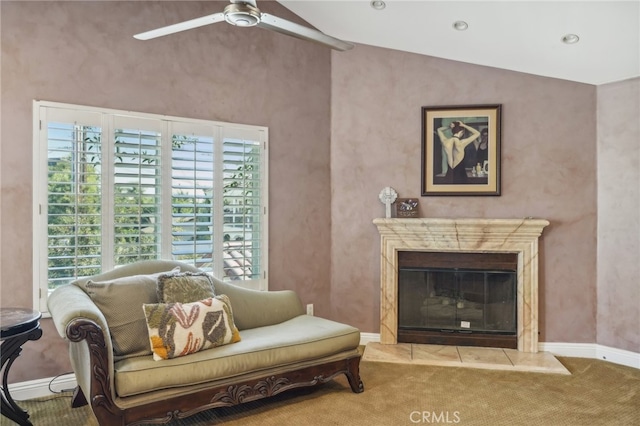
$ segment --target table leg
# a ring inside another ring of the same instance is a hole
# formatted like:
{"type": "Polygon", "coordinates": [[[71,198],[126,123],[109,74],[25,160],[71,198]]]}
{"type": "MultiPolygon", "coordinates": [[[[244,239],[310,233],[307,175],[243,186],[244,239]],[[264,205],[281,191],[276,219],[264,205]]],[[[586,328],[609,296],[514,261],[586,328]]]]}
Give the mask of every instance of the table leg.
{"type": "Polygon", "coordinates": [[[1,400],[1,414],[22,426],[33,426],[29,419],[29,415],[26,411],[21,409],[15,402],[11,396],[8,389],[8,374],[11,366],[15,360],[20,354],[22,350],[22,345],[29,340],[36,340],[40,338],[43,333],[39,326],[28,332],[14,337],[7,338],[1,345],[1,369],[2,373],[1,400]]]}

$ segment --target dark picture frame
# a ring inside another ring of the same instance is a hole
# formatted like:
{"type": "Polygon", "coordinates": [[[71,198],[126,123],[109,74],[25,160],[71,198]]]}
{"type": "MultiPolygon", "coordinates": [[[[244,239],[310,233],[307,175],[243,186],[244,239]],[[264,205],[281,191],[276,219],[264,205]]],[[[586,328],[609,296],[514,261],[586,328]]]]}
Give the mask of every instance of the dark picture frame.
{"type": "Polygon", "coordinates": [[[454,106],[422,106],[422,196],[433,196],[437,195],[450,196],[466,196],[475,195],[500,196],[501,148],[501,104],[486,105],[454,106]]]}

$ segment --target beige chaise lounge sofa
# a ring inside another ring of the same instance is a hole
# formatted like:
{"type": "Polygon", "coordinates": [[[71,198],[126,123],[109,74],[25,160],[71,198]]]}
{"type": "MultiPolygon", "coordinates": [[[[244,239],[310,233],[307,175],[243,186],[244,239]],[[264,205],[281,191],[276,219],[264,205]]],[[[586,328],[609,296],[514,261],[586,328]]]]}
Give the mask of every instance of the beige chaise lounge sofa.
{"type": "MultiPolygon", "coordinates": [[[[196,268],[183,263],[171,261],[145,261],[123,267],[58,288],[50,295],[48,307],[57,330],[69,343],[71,362],[78,384],[72,403],[75,408],[89,403],[100,425],[132,425],[144,423],[163,423],[178,418],[183,418],[207,409],[238,404],[274,395],[290,389],[324,383],[344,373],[353,392],[360,393],[364,389],[359,375],[360,351],[359,353],[360,331],[354,327],[306,314],[298,297],[293,291],[277,291],[263,292],[245,289],[214,279],[215,293],[228,295],[233,312],[233,318],[242,339],[238,342],[171,359],[156,361],[150,353],[136,356],[115,356],[108,322],[86,289],[88,280],[103,281],[173,270],[177,266],[182,271],[199,272],[196,268]]],[[[148,343],[150,337],[146,334],[138,337],[148,343]]],[[[117,291],[132,291],[126,287],[118,287],[117,291]]]]}

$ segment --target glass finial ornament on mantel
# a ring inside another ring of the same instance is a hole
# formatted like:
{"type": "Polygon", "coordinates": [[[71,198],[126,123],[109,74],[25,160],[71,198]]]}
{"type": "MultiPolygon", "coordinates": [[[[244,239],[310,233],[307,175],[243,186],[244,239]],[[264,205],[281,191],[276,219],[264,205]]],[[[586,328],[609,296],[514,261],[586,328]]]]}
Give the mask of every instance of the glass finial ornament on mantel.
{"type": "Polygon", "coordinates": [[[385,204],[385,212],[386,218],[391,218],[391,206],[395,201],[398,195],[394,189],[390,187],[386,187],[382,189],[379,195],[379,198],[382,203],[385,204]]]}

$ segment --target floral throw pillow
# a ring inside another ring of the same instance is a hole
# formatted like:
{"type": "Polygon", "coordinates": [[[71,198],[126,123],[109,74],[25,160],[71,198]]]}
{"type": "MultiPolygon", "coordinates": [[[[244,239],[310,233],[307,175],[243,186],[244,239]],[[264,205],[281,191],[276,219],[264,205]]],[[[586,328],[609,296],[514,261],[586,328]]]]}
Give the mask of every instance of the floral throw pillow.
{"type": "Polygon", "coordinates": [[[154,360],[159,360],[175,358],[211,348],[240,341],[240,334],[234,323],[232,311],[229,299],[225,294],[190,303],[169,303],[147,304],[143,305],[154,360]]]}

